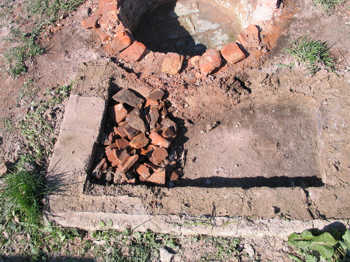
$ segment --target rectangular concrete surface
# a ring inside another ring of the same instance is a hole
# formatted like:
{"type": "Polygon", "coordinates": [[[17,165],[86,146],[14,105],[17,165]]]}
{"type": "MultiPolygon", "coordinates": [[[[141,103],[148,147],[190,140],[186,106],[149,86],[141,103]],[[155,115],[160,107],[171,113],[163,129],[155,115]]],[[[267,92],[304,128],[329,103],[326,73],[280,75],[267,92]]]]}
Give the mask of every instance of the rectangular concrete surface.
{"type": "MultiPolygon", "coordinates": [[[[64,226],[76,227],[89,230],[113,228],[120,230],[127,228],[141,231],[152,230],[156,232],[180,234],[206,234],[218,236],[232,236],[253,237],[257,235],[271,235],[285,237],[292,232],[309,228],[315,225],[329,224],[329,221],[314,220],[313,202],[325,204],[328,200],[323,198],[321,193],[323,188],[278,187],[272,188],[261,186],[244,189],[239,187],[217,188],[190,186],[168,188],[155,186],[152,188],[144,185],[108,186],[90,184],[88,175],[94,155],[94,149],[99,137],[105,113],[106,103],[103,99],[94,97],[83,97],[72,95],[67,104],[60,132],[49,167],[47,177],[50,183],[54,185],[56,190],[46,198],[46,205],[45,214],[47,218],[64,226]],[[196,203],[189,208],[185,203],[196,203]],[[163,205],[157,207],[157,201],[163,205]]],[[[338,203],[334,212],[330,218],[339,219],[350,217],[350,207],[345,203],[338,203]]],[[[346,198],[346,193],[343,189],[344,198],[346,198]]],[[[262,150],[269,150],[264,146],[262,150]]]]}

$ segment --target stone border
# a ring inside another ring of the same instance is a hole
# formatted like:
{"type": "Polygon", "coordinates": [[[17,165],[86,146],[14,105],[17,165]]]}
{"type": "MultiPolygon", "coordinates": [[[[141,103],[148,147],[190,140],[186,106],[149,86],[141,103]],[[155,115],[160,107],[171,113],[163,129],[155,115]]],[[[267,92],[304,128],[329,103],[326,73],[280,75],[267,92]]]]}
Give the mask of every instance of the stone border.
{"type": "MultiPolygon", "coordinates": [[[[184,62],[187,58],[176,53],[166,53],[152,52],[142,43],[138,41],[134,41],[132,34],[132,30],[138,23],[141,16],[148,8],[156,6],[166,1],[162,0],[143,1],[133,0],[124,1],[122,0],[99,0],[98,7],[94,14],[82,21],[82,26],[87,29],[92,29],[98,36],[107,55],[111,57],[116,57],[129,64],[131,64],[134,70],[145,73],[164,73],[175,75],[180,72],[183,67],[184,62]],[[129,11],[121,12],[122,8],[129,11]]],[[[186,62],[193,69],[199,69],[202,76],[206,76],[216,71],[224,65],[222,58],[229,64],[235,64],[241,62],[250,55],[258,57],[268,52],[271,48],[267,35],[273,32],[263,31],[269,27],[265,25],[267,21],[272,23],[272,19],[281,15],[282,11],[280,0],[257,0],[255,7],[240,1],[240,6],[236,12],[244,22],[252,22],[239,35],[237,41],[225,45],[221,50],[209,49],[201,56],[196,56],[189,58],[186,62]]]]}
{"type": "MultiPolygon", "coordinates": [[[[261,236],[278,236],[285,239],[291,232],[300,231],[314,227],[321,228],[336,220],[313,220],[311,213],[318,213],[318,217],[339,219],[346,224],[350,224],[347,220],[350,216],[350,205],[347,188],[342,187],[332,188],[307,188],[307,192],[300,188],[270,188],[269,193],[273,200],[268,204],[272,210],[276,202],[284,200],[286,208],[297,206],[297,214],[291,214],[296,220],[276,218],[267,213],[265,199],[267,189],[249,189],[245,191],[251,196],[250,201],[254,201],[255,206],[261,206],[260,210],[244,210],[239,201],[235,204],[237,210],[229,217],[210,217],[206,216],[192,217],[180,214],[176,215],[153,215],[148,213],[142,199],[123,195],[115,196],[96,196],[84,194],[84,188],[87,181],[87,174],[93,157],[95,144],[98,140],[106,106],[105,101],[101,98],[72,95],[67,104],[60,132],[48,170],[47,179],[57,189],[46,198],[45,210],[44,214],[48,219],[68,227],[76,227],[87,230],[105,229],[110,228],[121,230],[128,228],[138,231],[152,230],[156,232],[188,235],[203,234],[218,236],[232,236],[250,238],[255,238],[261,236]],[[101,227],[102,220],[108,227],[101,227]]],[[[237,192],[243,190],[238,188],[237,192]]]]}

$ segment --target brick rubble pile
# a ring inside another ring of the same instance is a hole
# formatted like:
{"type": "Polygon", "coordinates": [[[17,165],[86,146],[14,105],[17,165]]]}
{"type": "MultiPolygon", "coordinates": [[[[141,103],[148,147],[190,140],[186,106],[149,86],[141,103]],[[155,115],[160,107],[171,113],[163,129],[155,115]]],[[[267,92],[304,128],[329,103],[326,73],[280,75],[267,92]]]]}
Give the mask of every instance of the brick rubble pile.
{"type": "Polygon", "coordinates": [[[173,182],[179,179],[178,173],[174,168],[176,161],[169,161],[169,149],[177,134],[177,124],[170,118],[164,98],[164,91],[160,89],[154,90],[146,99],[129,89],[122,89],[113,96],[113,100],[116,102],[113,109],[114,113],[115,125],[112,132],[109,134],[104,143],[105,147],[105,155],[95,168],[92,175],[97,179],[104,177],[107,182],[112,182],[115,184],[133,184],[142,182],[163,185],[170,181],[173,182]]]}

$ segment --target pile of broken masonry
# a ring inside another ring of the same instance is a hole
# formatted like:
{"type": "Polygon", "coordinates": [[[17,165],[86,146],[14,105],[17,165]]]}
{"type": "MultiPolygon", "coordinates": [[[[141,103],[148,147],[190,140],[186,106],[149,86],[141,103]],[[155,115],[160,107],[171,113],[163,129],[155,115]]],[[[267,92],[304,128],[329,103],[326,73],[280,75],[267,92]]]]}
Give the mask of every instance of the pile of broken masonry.
{"type": "Polygon", "coordinates": [[[128,89],[122,89],[113,96],[113,100],[117,102],[113,107],[115,124],[113,131],[109,133],[104,143],[105,149],[105,154],[92,173],[93,177],[99,180],[103,178],[108,182],[112,182],[115,184],[133,184],[141,182],[164,185],[169,181],[173,182],[179,179],[178,173],[175,169],[176,161],[169,161],[169,148],[177,133],[177,127],[175,122],[170,119],[165,100],[163,99],[165,94],[163,90],[157,89],[151,92],[146,99],[132,90],[128,89]]]}

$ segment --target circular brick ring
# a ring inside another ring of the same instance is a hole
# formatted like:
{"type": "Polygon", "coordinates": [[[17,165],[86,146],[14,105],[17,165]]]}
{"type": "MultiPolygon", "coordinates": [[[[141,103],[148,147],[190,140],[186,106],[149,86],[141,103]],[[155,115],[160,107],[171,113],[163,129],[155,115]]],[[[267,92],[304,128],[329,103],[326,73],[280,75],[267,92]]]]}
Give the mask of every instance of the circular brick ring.
{"type": "Polygon", "coordinates": [[[214,72],[223,65],[222,58],[229,64],[235,64],[240,62],[250,55],[258,56],[270,50],[271,46],[267,37],[268,31],[275,18],[281,16],[282,12],[281,4],[283,0],[214,0],[223,8],[227,8],[231,13],[234,9],[235,15],[239,18],[242,25],[245,29],[239,34],[236,41],[226,44],[221,50],[209,49],[201,56],[185,57],[177,53],[163,53],[150,51],[144,44],[134,39],[133,32],[139,24],[142,17],[146,12],[163,4],[169,3],[170,0],[99,0],[97,8],[92,15],[82,21],[82,26],[87,29],[92,29],[99,36],[106,54],[112,57],[116,57],[133,66],[134,71],[141,71],[145,73],[160,73],[176,74],[181,71],[185,59],[187,59],[187,64],[195,68],[199,68],[201,75],[206,76],[214,72]],[[144,72],[147,67],[149,72],[144,72]],[[144,66],[147,64],[152,66],[144,66]]]}

